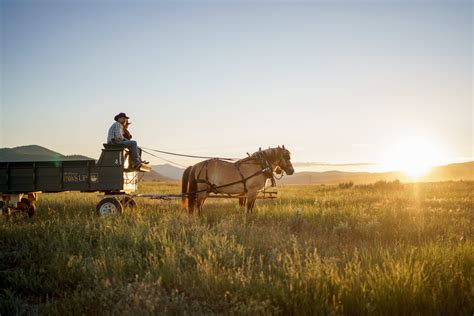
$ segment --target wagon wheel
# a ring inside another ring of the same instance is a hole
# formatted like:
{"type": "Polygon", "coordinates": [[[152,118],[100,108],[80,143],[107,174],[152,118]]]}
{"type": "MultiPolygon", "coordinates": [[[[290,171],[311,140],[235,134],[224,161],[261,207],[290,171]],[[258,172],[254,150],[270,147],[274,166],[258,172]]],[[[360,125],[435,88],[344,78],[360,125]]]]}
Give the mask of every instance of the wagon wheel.
{"type": "Polygon", "coordinates": [[[137,205],[136,201],[131,197],[127,196],[126,196],[120,200],[120,202],[122,205],[122,206],[124,209],[129,208],[132,210],[136,209],[137,205]]]}
{"type": "Polygon", "coordinates": [[[99,216],[106,216],[112,214],[118,214],[122,213],[123,209],[122,205],[116,198],[110,197],[112,198],[105,198],[101,200],[98,204],[96,208],[96,210],[99,216]]]}
{"type": "Polygon", "coordinates": [[[28,214],[29,217],[31,217],[35,214],[36,210],[36,205],[32,202],[30,202],[28,198],[21,198],[18,207],[19,210],[24,212],[28,214]]]}
{"type": "Polygon", "coordinates": [[[1,214],[3,214],[7,216],[10,216],[11,215],[11,211],[9,207],[8,208],[8,204],[4,201],[0,201],[0,208],[1,214]]]}
{"type": "Polygon", "coordinates": [[[19,207],[20,209],[25,210],[30,206],[30,201],[26,198],[21,198],[20,200],[19,207]]]}

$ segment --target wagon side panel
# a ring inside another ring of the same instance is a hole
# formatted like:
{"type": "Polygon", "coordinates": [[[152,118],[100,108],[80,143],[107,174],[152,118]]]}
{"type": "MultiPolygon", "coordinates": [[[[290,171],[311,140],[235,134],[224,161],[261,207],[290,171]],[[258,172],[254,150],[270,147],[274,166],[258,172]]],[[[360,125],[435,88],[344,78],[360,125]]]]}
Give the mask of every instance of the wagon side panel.
{"type": "Polygon", "coordinates": [[[49,192],[57,192],[62,190],[62,162],[38,162],[36,168],[36,187],[38,191],[49,192]]]}
{"type": "Polygon", "coordinates": [[[95,188],[99,191],[121,191],[123,188],[123,170],[121,166],[102,166],[98,168],[98,174],[99,180],[95,188]]]}
{"type": "Polygon", "coordinates": [[[0,192],[5,192],[9,191],[8,178],[8,163],[0,163],[0,192]]]}
{"type": "Polygon", "coordinates": [[[82,161],[67,161],[63,162],[62,175],[63,186],[63,190],[68,191],[85,191],[90,190],[90,184],[89,178],[91,165],[93,165],[96,163],[92,160],[86,160],[82,161]]]}
{"type": "Polygon", "coordinates": [[[35,184],[35,164],[32,162],[18,162],[14,163],[9,163],[9,191],[14,192],[31,192],[36,191],[35,184]]]}
{"type": "MultiPolygon", "coordinates": [[[[123,148],[117,148],[113,149],[103,149],[101,156],[97,164],[95,173],[93,178],[97,181],[91,181],[91,189],[92,188],[99,191],[125,191],[124,184],[124,169],[128,168],[129,159],[128,159],[127,150],[123,148]]],[[[92,180],[92,173],[91,175],[91,180],[92,180]]]]}

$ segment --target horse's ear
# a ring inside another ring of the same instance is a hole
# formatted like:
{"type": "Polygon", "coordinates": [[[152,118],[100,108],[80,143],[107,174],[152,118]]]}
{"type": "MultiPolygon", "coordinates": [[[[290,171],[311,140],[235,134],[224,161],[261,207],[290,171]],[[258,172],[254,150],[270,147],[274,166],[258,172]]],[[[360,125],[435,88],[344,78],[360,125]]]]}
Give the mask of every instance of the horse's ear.
{"type": "Polygon", "coordinates": [[[282,145],[282,148],[285,149],[285,147],[286,146],[282,145]]]}
{"type": "Polygon", "coordinates": [[[259,147],[259,151],[261,151],[261,147],[259,147]]]}

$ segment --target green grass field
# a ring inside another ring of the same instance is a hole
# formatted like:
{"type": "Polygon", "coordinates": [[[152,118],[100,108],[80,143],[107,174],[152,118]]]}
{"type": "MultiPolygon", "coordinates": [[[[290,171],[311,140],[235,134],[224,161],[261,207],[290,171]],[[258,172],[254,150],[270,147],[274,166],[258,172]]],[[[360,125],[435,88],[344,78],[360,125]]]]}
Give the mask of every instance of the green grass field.
{"type": "MultiPolygon", "coordinates": [[[[207,200],[203,216],[188,215],[177,201],[138,200],[138,209],[119,216],[100,218],[95,214],[95,206],[99,200],[97,194],[73,193],[41,194],[37,215],[32,218],[15,216],[9,220],[3,215],[0,219],[0,315],[15,314],[220,314],[334,314],[361,315],[365,314],[394,315],[406,314],[447,315],[471,315],[474,311],[474,241],[474,182],[448,182],[428,184],[381,183],[347,188],[335,186],[281,186],[278,200],[258,200],[253,214],[245,215],[236,200],[207,200]]],[[[142,192],[179,193],[179,184],[145,183],[141,185],[142,192]]]]}

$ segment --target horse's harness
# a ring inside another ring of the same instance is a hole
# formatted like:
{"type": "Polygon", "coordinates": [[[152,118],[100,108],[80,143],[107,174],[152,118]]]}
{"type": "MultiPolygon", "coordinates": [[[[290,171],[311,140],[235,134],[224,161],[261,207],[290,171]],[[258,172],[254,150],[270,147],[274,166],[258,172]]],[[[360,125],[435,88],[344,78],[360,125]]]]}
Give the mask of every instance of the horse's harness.
{"type": "MultiPolygon", "coordinates": [[[[217,190],[224,187],[231,186],[237,184],[242,183],[244,187],[244,192],[248,194],[247,186],[246,182],[250,179],[260,175],[265,175],[267,179],[271,179],[272,186],[277,186],[273,175],[273,171],[271,165],[265,157],[263,152],[259,151],[251,156],[236,162],[234,165],[241,176],[240,180],[229,183],[223,185],[217,186],[209,181],[208,174],[208,166],[209,162],[214,160],[218,160],[218,158],[213,159],[205,161],[204,165],[199,171],[199,172],[195,178],[197,183],[203,183],[207,184],[210,188],[204,190],[200,190],[192,193],[208,192],[209,193],[221,193],[217,190]],[[256,159],[259,163],[262,169],[249,176],[245,177],[244,176],[240,168],[241,164],[243,164],[247,161],[256,159]],[[204,169],[205,171],[205,179],[200,179],[200,176],[204,169]]],[[[280,157],[280,163],[282,158],[280,157]]]]}

